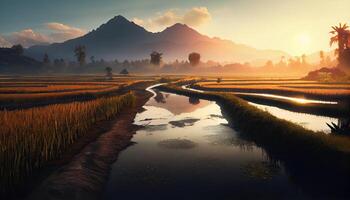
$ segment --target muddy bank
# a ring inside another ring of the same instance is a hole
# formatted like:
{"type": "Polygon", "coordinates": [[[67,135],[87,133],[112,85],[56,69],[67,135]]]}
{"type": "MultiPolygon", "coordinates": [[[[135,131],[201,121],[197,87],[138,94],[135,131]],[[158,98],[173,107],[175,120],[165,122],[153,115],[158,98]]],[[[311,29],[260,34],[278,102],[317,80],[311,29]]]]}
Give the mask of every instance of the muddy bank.
{"type": "MultiPolygon", "coordinates": [[[[95,134],[95,137],[91,136],[90,140],[85,142],[92,142],[87,145],[77,154],[78,147],[74,148],[61,160],[56,162],[60,163],[70,161],[68,164],[58,169],[42,182],[27,199],[98,199],[100,193],[103,188],[109,173],[110,165],[117,159],[118,153],[129,145],[131,145],[130,140],[138,127],[131,125],[136,114],[142,110],[142,107],[152,95],[144,90],[144,86],[139,86],[141,87],[133,88],[137,99],[136,104],[132,109],[126,109],[121,112],[115,120],[102,123],[95,127],[96,130],[92,130],[91,134],[98,132],[105,132],[104,134],[95,139],[99,135],[95,134]]],[[[84,143],[82,139],[80,143],[84,143]]]]}

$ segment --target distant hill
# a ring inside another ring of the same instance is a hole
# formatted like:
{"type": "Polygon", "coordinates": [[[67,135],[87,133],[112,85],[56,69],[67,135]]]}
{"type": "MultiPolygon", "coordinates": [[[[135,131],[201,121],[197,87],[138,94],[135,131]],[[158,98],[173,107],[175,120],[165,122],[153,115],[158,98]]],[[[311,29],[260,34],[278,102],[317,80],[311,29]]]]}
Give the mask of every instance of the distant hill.
{"type": "Polygon", "coordinates": [[[57,43],[45,46],[35,46],[28,48],[24,54],[41,60],[45,52],[52,58],[62,58],[72,60],[74,59],[73,51],[75,46],[80,45],[85,45],[87,50],[87,57],[93,56],[97,59],[113,60],[115,59],[122,60],[126,59],[131,60],[149,58],[149,55],[153,50],[163,52],[163,58],[167,61],[178,59],[180,60],[187,59],[188,54],[194,51],[200,53],[203,60],[212,60],[225,62],[246,62],[258,60],[264,62],[267,60],[278,60],[283,56],[289,57],[287,53],[281,51],[267,50],[259,50],[246,45],[238,44],[228,40],[224,40],[217,38],[211,38],[200,33],[184,24],[176,24],[167,28],[161,32],[153,33],[146,30],[142,27],[128,20],[122,16],[116,16],[98,28],[81,37],[66,41],[62,43],[57,43]]]}
{"type": "Polygon", "coordinates": [[[7,74],[24,74],[22,73],[30,74],[34,74],[40,72],[42,69],[42,63],[39,62],[32,58],[19,54],[14,50],[10,48],[0,48],[0,73],[7,74]]]}

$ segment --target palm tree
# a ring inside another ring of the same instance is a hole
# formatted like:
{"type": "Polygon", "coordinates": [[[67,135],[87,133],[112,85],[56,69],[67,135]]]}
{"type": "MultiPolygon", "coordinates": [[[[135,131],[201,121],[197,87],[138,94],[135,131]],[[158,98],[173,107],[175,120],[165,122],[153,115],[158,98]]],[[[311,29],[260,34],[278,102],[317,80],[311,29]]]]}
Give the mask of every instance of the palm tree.
{"type": "Polygon", "coordinates": [[[338,60],[340,60],[344,52],[344,50],[349,48],[350,31],[348,30],[349,26],[346,25],[348,24],[343,24],[339,23],[339,26],[332,26],[332,28],[333,30],[329,32],[335,36],[332,36],[330,40],[330,45],[331,47],[334,43],[338,43],[338,48],[336,51],[336,52],[338,55],[338,60]]]}

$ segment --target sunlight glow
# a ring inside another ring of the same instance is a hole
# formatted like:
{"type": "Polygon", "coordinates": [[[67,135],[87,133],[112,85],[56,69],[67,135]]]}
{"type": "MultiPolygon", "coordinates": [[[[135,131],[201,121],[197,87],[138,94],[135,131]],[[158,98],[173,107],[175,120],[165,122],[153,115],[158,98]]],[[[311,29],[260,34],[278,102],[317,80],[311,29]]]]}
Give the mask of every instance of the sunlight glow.
{"type": "Polygon", "coordinates": [[[311,41],[310,36],[308,34],[302,33],[304,34],[301,34],[297,36],[297,40],[300,45],[306,46],[310,45],[311,41]]]}

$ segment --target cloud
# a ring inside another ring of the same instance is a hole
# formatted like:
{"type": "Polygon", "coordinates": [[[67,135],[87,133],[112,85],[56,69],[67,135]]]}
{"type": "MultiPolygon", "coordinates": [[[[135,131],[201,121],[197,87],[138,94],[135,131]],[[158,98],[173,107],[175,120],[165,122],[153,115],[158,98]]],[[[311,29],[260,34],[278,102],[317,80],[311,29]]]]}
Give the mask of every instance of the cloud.
{"type": "Polygon", "coordinates": [[[179,13],[179,10],[175,10],[173,9],[160,13],[156,16],[145,20],[137,18],[133,19],[134,23],[147,28],[153,31],[156,31],[168,26],[172,25],[176,23],[183,23],[193,27],[198,27],[209,22],[211,19],[211,15],[207,8],[205,7],[193,7],[192,9],[188,10],[183,13],[179,13]]]}
{"type": "Polygon", "coordinates": [[[0,46],[4,46],[8,47],[16,44],[20,44],[25,47],[29,47],[34,45],[38,45],[65,41],[71,39],[84,35],[86,32],[85,30],[74,27],[60,23],[54,22],[45,24],[42,31],[46,33],[39,32],[29,28],[0,37],[0,46]]]}
{"type": "Polygon", "coordinates": [[[139,18],[136,17],[131,20],[136,24],[141,25],[139,26],[144,26],[145,25],[145,21],[139,18]]]}
{"type": "Polygon", "coordinates": [[[76,38],[82,36],[86,34],[86,31],[82,29],[70,26],[60,23],[54,22],[50,22],[52,23],[47,23],[46,26],[49,30],[53,31],[49,36],[52,42],[60,42],[65,41],[69,39],[76,38]]]}
{"type": "Polygon", "coordinates": [[[206,23],[211,20],[211,15],[206,7],[196,7],[194,8],[193,8],[183,16],[183,22],[188,25],[191,26],[199,26],[206,23]]]}
{"type": "Polygon", "coordinates": [[[0,35],[0,47],[11,47],[11,43],[5,39],[5,38],[0,35]]]}
{"type": "Polygon", "coordinates": [[[50,42],[50,38],[45,35],[34,31],[35,30],[29,29],[25,29],[23,30],[18,32],[14,32],[7,36],[5,36],[6,40],[10,42],[13,45],[17,44],[21,44],[22,46],[27,47],[34,45],[41,44],[45,44],[50,42]]]}

